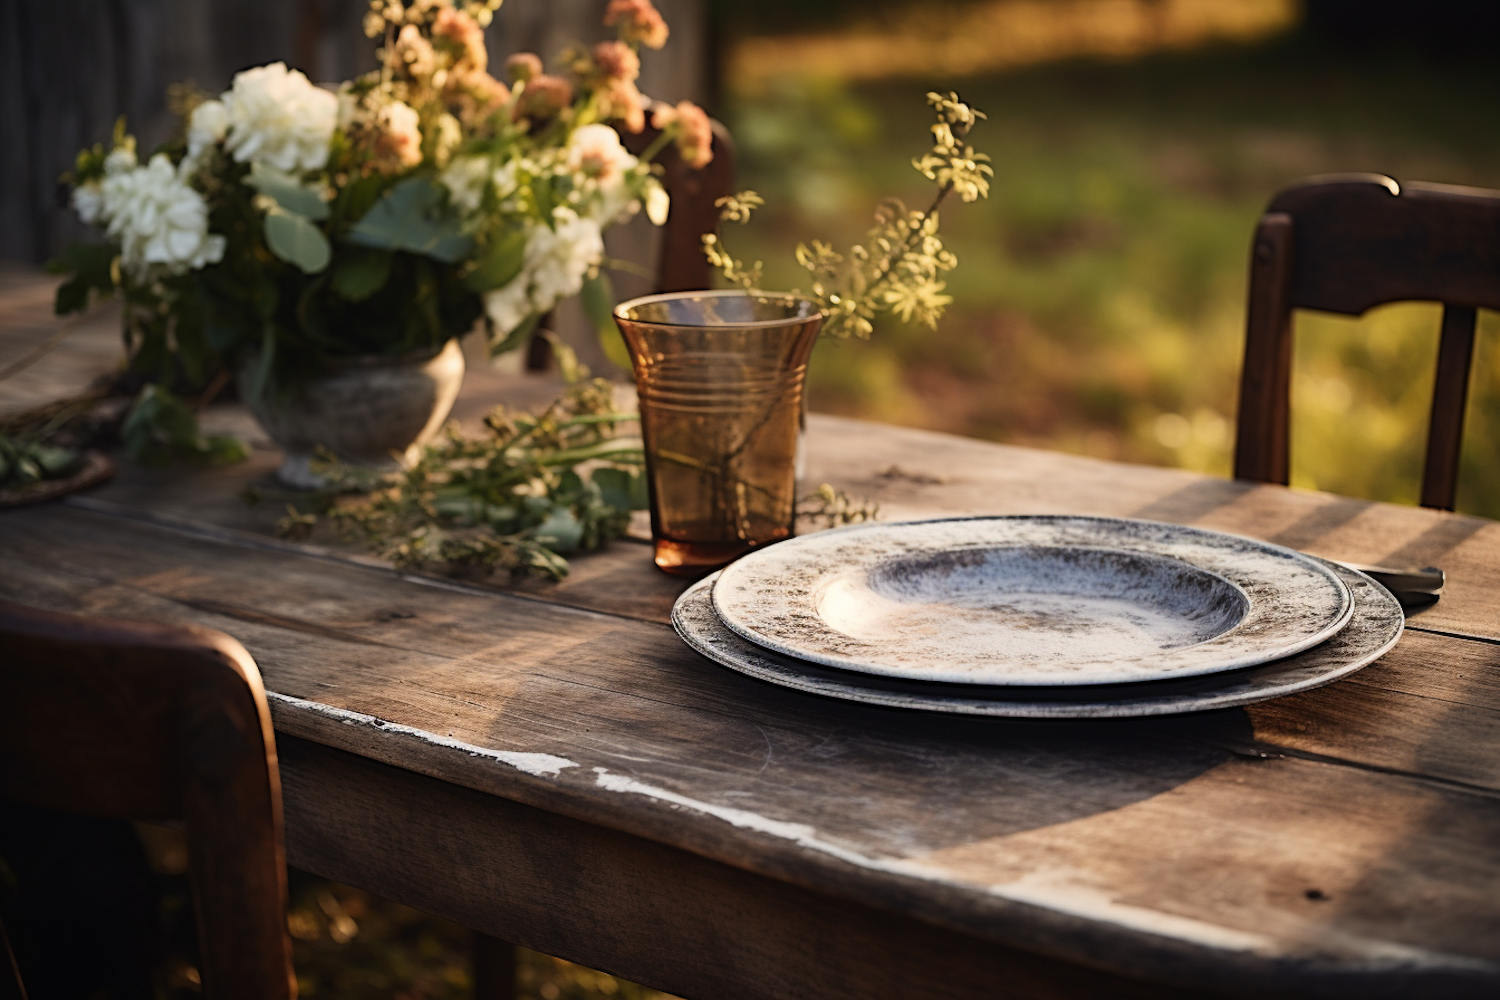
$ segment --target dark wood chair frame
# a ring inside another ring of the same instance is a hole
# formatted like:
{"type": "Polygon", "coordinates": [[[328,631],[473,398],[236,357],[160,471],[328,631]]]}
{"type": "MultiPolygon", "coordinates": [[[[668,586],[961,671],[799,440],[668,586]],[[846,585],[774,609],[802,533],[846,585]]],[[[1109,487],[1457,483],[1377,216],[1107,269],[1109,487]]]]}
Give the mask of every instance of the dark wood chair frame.
{"type": "MultiPolygon", "coordinates": [[[[204,994],[213,1000],[272,1000],[297,996],[286,924],[287,895],[279,776],[270,716],[258,670],[248,653],[232,638],[213,631],[58,615],[0,600],[0,796],[47,808],[99,817],[184,821],[189,847],[189,875],[197,915],[204,994]]],[[[25,995],[13,963],[0,973],[25,995]]]]}
{"type": "Polygon", "coordinates": [[[1260,219],[1252,246],[1246,344],[1241,380],[1234,472],[1238,479],[1287,484],[1290,470],[1290,392],[1293,310],[1308,309],[1357,316],[1378,305],[1399,301],[1438,301],[1444,308],[1420,500],[1422,506],[1453,510],[1478,308],[1500,309],[1500,191],[1420,183],[1400,184],[1376,173],[1313,177],[1277,193],[1260,219]]]}

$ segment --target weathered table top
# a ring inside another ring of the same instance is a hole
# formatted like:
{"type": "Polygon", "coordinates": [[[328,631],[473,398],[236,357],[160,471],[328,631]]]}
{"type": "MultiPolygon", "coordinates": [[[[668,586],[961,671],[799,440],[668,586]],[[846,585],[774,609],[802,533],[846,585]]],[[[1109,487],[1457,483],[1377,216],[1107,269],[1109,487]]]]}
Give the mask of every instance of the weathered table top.
{"type": "MultiPolygon", "coordinates": [[[[1151,720],[1044,724],[935,716],[835,702],[762,684],[716,666],[684,647],[666,621],[681,584],[653,570],[646,545],[628,541],[577,562],[567,582],[503,587],[400,575],[350,550],[280,542],[269,533],[280,509],[244,506],[237,493],[276,464],[268,449],[236,468],[152,472],[126,467],[113,483],[58,503],[0,512],[0,595],[49,608],[209,625],[238,637],[258,660],[271,697],[283,764],[289,861],[507,938],[691,997],[956,997],[1090,995],[1495,995],[1500,968],[1500,525],[1485,520],[1010,447],[829,417],[811,420],[809,477],[882,502],[887,519],[954,513],[1081,513],[1152,518],[1233,531],[1349,561],[1442,566],[1449,587],[1380,662],[1333,686],[1243,709],[1151,720]]],[[[470,380],[470,406],[497,384],[486,376],[470,380]]]]}

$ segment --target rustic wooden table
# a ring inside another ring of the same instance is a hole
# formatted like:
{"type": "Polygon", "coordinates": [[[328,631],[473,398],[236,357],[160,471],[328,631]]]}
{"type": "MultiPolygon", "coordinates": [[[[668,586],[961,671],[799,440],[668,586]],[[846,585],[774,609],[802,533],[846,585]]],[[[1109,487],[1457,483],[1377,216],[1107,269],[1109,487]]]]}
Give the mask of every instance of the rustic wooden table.
{"type": "MultiPolygon", "coordinates": [[[[288,861],[508,939],[692,998],[1096,996],[1495,996],[1500,978],[1500,526],[1486,520],[1106,462],[818,416],[809,433],[811,477],[881,501],[888,519],[951,513],[1087,513],[1160,519],[1243,533],[1346,561],[1443,566],[1449,586],[1382,661],[1331,687],[1238,710],[1137,721],[1046,724],[935,716],[835,702],[762,684],[711,664],[678,641],[666,621],[681,584],[653,570],[646,545],[628,541],[577,562],[567,582],[504,588],[401,575],[351,551],[276,541],[274,504],[247,508],[236,495],[276,464],[269,449],[230,469],[146,471],[126,466],[111,484],[55,503],[0,512],[0,595],[47,608],[208,625],[239,637],[259,662],[272,703],[283,770],[288,861]]],[[[497,384],[483,373],[470,381],[470,409],[497,384]]]]}

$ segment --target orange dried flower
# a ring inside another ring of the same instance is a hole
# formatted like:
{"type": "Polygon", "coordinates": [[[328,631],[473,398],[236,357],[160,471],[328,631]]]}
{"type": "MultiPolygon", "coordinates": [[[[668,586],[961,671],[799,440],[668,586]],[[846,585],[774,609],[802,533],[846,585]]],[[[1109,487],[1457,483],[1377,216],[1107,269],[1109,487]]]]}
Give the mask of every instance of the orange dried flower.
{"type": "Polygon", "coordinates": [[[538,55],[528,52],[514,53],[506,59],[505,67],[507,76],[514,82],[527,82],[543,74],[543,63],[538,55]]]}
{"type": "Polygon", "coordinates": [[[446,103],[455,110],[461,121],[471,126],[483,121],[505,106],[511,99],[510,90],[505,84],[485,71],[472,69],[465,72],[454,71],[448,78],[443,95],[446,103]]]}
{"type": "Polygon", "coordinates": [[[599,75],[607,79],[627,82],[636,80],[639,76],[640,64],[639,56],[631,47],[620,41],[607,41],[596,44],[592,51],[592,58],[599,75]]]}
{"type": "Polygon", "coordinates": [[[653,49],[661,49],[666,43],[669,33],[667,24],[650,0],[611,0],[604,15],[604,25],[617,26],[621,39],[627,43],[642,44],[653,49]]]}
{"type": "Polygon", "coordinates": [[[567,80],[551,75],[541,74],[526,82],[512,112],[513,118],[518,120],[522,118],[541,119],[553,117],[571,104],[573,99],[573,87],[567,80]]]}
{"type": "Polygon", "coordinates": [[[631,133],[640,133],[645,127],[644,99],[632,80],[613,79],[599,92],[601,116],[606,120],[619,119],[631,133]]]}
{"type": "Polygon", "coordinates": [[[483,28],[467,13],[446,6],[439,9],[431,28],[432,36],[456,51],[456,59],[474,69],[483,70],[487,68],[487,50],[485,45],[483,28]]]}
{"type": "Polygon", "coordinates": [[[689,101],[681,101],[674,107],[664,104],[658,105],[653,114],[652,125],[659,129],[676,128],[675,142],[684,162],[695,169],[700,169],[713,160],[712,142],[713,138],[711,120],[701,108],[689,101]]]}

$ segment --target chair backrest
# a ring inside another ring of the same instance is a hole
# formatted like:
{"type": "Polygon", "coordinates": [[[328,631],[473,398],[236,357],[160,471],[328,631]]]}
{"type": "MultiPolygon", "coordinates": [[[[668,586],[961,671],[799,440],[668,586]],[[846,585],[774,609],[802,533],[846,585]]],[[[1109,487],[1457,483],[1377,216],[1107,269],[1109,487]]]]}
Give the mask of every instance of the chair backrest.
{"type": "MultiPolygon", "coordinates": [[[[714,205],[718,199],[733,193],[735,173],[735,149],[729,133],[721,123],[713,120],[713,160],[700,170],[685,164],[674,146],[668,145],[654,160],[663,167],[662,183],[670,198],[670,211],[662,230],[662,239],[656,274],[656,292],[673,292],[712,288],[714,273],[704,254],[701,237],[717,230],[719,209],[714,205]]],[[[639,154],[656,140],[661,132],[648,124],[640,134],[621,132],[622,142],[633,154],[639,154]]]]}
{"type": "Polygon", "coordinates": [[[1236,478],[1284,484],[1289,480],[1289,416],[1293,310],[1303,308],[1358,316],[1374,306],[1397,301],[1437,301],[1445,305],[1421,494],[1423,506],[1453,510],[1477,308],[1500,309],[1500,191],[1418,183],[1401,184],[1375,173],[1313,177],[1276,194],[1260,221],[1253,241],[1245,355],[1242,372],[1234,472],[1236,478]]]}
{"type": "Polygon", "coordinates": [[[290,998],[296,995],[286,923],[286,884],[279,776],[269,713],[257,667],[238,641],[214,631],[65,616],[0,600],[0,795],[47,808],[101,817],[184,820],[189,846],[189,873],[198,920],[203,985],[208,998],[290,998]]]}

